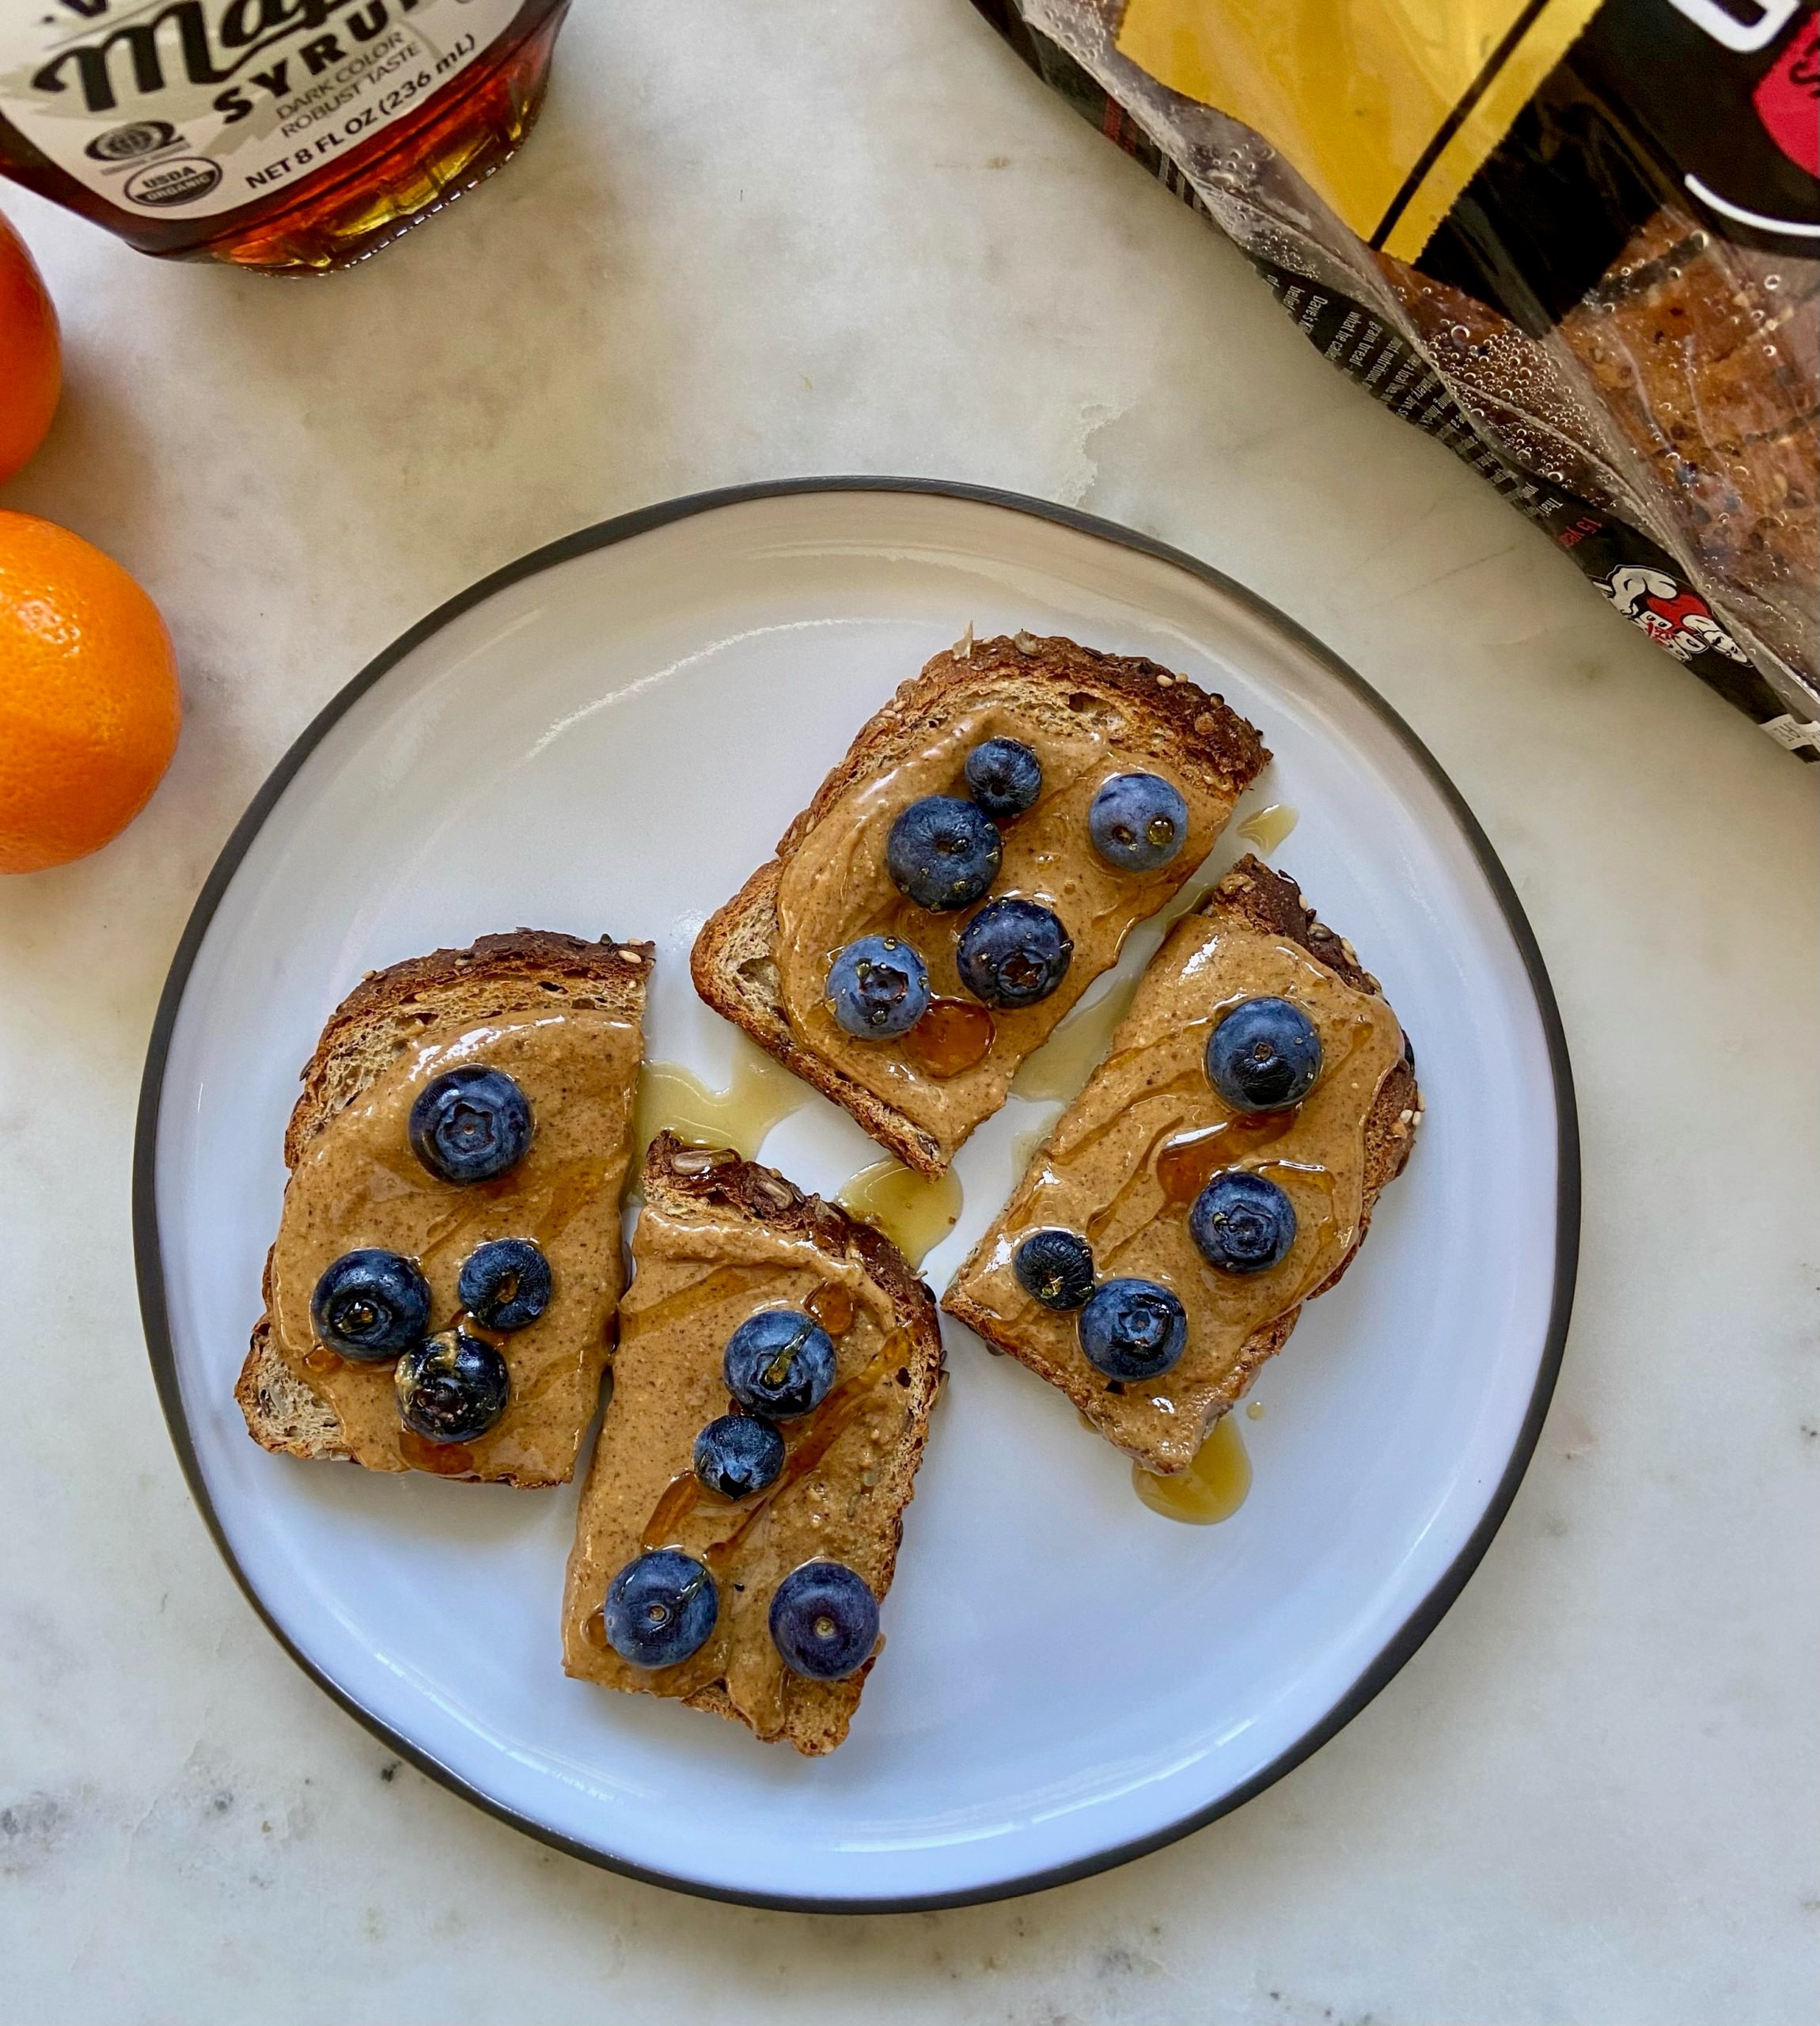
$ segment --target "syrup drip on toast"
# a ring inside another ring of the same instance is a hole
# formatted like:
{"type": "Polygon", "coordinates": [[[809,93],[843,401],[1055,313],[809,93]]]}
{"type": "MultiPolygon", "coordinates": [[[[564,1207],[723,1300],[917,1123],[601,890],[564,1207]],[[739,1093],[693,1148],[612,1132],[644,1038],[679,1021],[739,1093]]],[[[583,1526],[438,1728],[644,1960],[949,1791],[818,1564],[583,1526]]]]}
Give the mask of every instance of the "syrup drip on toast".
{"type": "Polygon", "coordinates": [[[636,1313],[639,1329],[648,1330],[660,1323],[673,1324],[706,1307],[709,1307],[772,1277],[775,1269],[765,1262],[737,1262],[716,1268],[636,1313]]]}
{"type": "Polygon", "coordinates": [[[671,1546],[703,1561],[717,1577],[725,1573],[744,1537],[773,1503],[820,1464],[838,1438],[874,1403],[902,1359],[908,1339],[904,1330],[894,1330],[865,1368],[833,1387],[813,1413],[785,1427],[787,1453],[778,1477],[762,1491],[735,1506],[700,1482],[692,1469],[680,1473],[665,1487],[642,1533],[641,1546],[646,1551],[671,1546]],[[696,1519],[708,1510],[735,1516],[730,1530],[704,1542],[690,1542],[696,1519]]]}
{"type": "Polygon", "coordinates": [[[827,1281],[817,1287],[806,1299],[804,1307],[831,1337],[838,1337],[851,1328],[856,1311],[851,1292],[838,1282],[827,1281]]]}
{"type": "Polygon", "coordinates": [[[984,1006],[957,999],[933,999],[920,1019],[904,1035],[901,1044],[904,1056],[914,1067],[936,1078],[948,1078],[975,1067],[991,1052],[995,1027],[991,1012],[984,1006]]]}
{"type": "Polygon", "coordinates": [[[473,1470],[476,1463],[471,1449],[461,1443],[439,1444],[427,1440],[410,1428],[401,1428],[398,1439],[400,1455],[411,1468],[434,1474],[446,1476],[464,1476],[473,1470]]]}
{"type": "Polygon", "coordinates": [[[1296,1114],[1291,1109],[1272,1113],[1243,1115],[1177,1134],[1166,1141],[1155,1155],[1155,1172],[1167,1203],[1192,1202],[1217,1170],[1231,1166],[1259,1148],[1281,1139],[1294,1125],[1296,1114]]]}

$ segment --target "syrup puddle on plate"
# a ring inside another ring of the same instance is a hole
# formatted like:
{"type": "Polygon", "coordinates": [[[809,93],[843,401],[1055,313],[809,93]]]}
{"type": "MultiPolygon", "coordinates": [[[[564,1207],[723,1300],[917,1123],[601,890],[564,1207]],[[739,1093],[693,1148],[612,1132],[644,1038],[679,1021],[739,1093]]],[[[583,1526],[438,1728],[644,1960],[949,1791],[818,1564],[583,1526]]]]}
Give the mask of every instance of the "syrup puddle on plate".
{"type": "Polygon", "coordinates": [[[1014,1173],[1021,1178],[1028,1170],[1036,1154],[1052,1132],[1060,1115],[1060,1109],[1048,1110],[1041,1121],[1029,1126],[1014,1136],[1010,1144],[1010,1156],[1014,1173]]]}
{"type": "Polygon", "coordinates": [[[775,1125],[809,1101],[810,1088],[749,1042],[741,1039],[736,1045],[732,1081],[726,1091],[713,1091],[688,1071],[674,1063],[646,1061],[641,1073],[635,1133],[640,1156],[660,1131],[668,1129],[690,1144],[730,1148],[749,1159],[756,1158],[764,1138],[775,1125]]]}
{"type": "Polygon", "coordinates": [[[1244,1503],[1252,1482],[1252,1466],[1234,1417],[1228,1413],[1215,1425],[1186,1472],[1161,1476],[1134,1463],[1132,1472],[1132,1485],[1140,1501],[1151,1510],[1171,1520],[1202,1525],[1217,1523],[1231,1517],[1244,1503]]]}
{"type": "Polygon", "coordinates": [[[1093,1004],[1076,1007],[1048,1039],[1022,1063],[1011,1083],[1012,1095],[1025,1099],[1071,1102],[1080,1091],[1105,1053],[1114,1029],[1129,1007],[1139,981],[1136,977],[1117,981],[1093,1004]]]}
{"type": "Polygon", "coordinates": [[[919,1266],[929,1252],[946,1237],[958,1220],[963,1201],[961,1185],[951,1170],[936,1179],[923,1177],[894,1160],[885,1159],[863,1169],[842,1188],[835,1200],[842,1208],[877,1227],[899,1248],[912,1267],[919,1266]]]}
{"type": "Polygon", "coordinates": [[[1255,845],[1259,852],[1267,856],[1278,849],[1299,821],[1299,811],[1289,804],[1272,804],[1258,810],[1238,826],[1238,834],[1255,845]]]}

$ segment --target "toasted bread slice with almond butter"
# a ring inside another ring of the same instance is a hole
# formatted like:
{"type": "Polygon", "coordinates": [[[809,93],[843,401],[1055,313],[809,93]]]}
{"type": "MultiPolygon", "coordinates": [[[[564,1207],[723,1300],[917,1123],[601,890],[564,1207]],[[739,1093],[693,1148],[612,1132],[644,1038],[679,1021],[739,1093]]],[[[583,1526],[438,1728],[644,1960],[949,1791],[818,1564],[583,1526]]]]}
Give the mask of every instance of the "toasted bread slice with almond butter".
{"type": "Polygon", "coordinates": [[[1380,1193],[1407,1163],[1422,1111],[1410,1045],[1378,987],[1348,943],[1318,920],[1293,880],[1246,856],[1217,884],[1200,909],[1178,920],[1146,972],[1101,1064],[1033,1159],[1019,1186],[955,1277],[942,1303],[947,1311],[1062,1391],[1102,1435],[1153,1472],[1186,1470],[1207,1435],[1291,1334],[1303,1303],[1333,1286],[1356,1254],[1380,1193]],[[1321,1038],[1321,1070],[1295,1105],[1259,1114],[1238,1110],[1215,1090],[1204,1064],[1212,1030],[1245,1000],[1283,999],[1310,1019],[1321,1038]],[[1189,1211],[1217,1176],[1236,1169],[1261,1177],[1286,1193],[1295,1211],[1294,1242],[1267,1270],[1216,1267],[1192,1235],[1189,1211]],[[1154,1376],[1115,1376],[1090,1356],[1086,1290],[1119,1279],[1165,1288],[1185,1312],[1186,1331],[1174,1362],[1154,1376]],[[1092,1251],[1079,1284],[1047,1286],[1019,1252],[1037,1231],[1072,1233],[1092,1251]]]}
{"type": "Polygon", "coordinates": [[[438,1474],[536,1487],[566,1482],[595,1408],[624,1273],[620,1227],[653,947],[521,929],[370,973],[332,1015],[309,1064],[285,1138],[287,1185],[279,1234],[265,1265],[264,1303],[235,1393],[252,1436],[265,1447],[305,1459],[347,1459],[380,1470],[429,1470],[438,1474]],[[362,1247],[414,1261],[429,1289],[429,1330],[459,1329],[499,1351],[509,1373],[510,1394],[495,1424],[471,1440],[428,1440],[404,1425],[395,1391],[395,1362],[343,1356],[320,1341],[311,1297],[331,1263],[362,1247]],[[495,1066],[514,1079],[530,1106],[529,1145],[517,1163],[495,1178],[457,1184],[431,1172],[412,1149],[409,1118],[415,1096],[453,1064],[495,1066]],[[465,1312],[457,1286],[464,1265],[483,1243],[528,1239],[541,1250],[552,1281],[545,1307],[528,1325],[493,1330],[465,1312]]]}
{"type": "Polygon", "coordinates": [[[892,1580],[904,1520],[943,1372],[935,1299],[893,1245],[871,1227],[730,1151],[689,1146],[665,1132],[649,1147],[643,1174],[643,1208],[631,1240],[635,1275],[623,1300],[612,1398],[582,1494],[563,1607],[563,1662],[569,1674],[612,1688],[669,1698],[747,1724],[761,1740],[787,1741],[806,1755],[829,1752],[845,1737],[878,1649],[868,1639],[839,1678],[813,1678],[787,1665],[772,1633],[771,1611],[780,1582],[806,1565],[838,1564],[882,1601],[892,1580]],[[775,1311],[817,1324],[833,1355],[813,1405],[763,1424],[775,1473],[738,1497],[696,1475],[696,1440],[711,1424],[756,1413],[731,1398],[723,1362],[730,1335],[752,1317],[775,1311]],[[652,1666],[616,1649],[605,1614],[615,1577],[647,1554],[687,1557],[707,1603],[697,1646],[680,1659],[652,1666]]]}
{"type": "Polygon", "coordinates": [[[846,1108],[866,1133],[915,1170],[940,1174],[972,1131],[1003,1104],[1016,1070],[1117,957],[1128,929],[1160,909],[1200,865],[1240,795],[1269,757],[1257,730],[1216,696],[1155,663],[1022,634],[960,645],[935,657],[866,723],[766,863],[705,924],[693,947],[691,973],[700,996],[786,1066],[846,1108]],[[885,865],[891,825],[913,799],[969,795],[962,766],[975,745],[999,737],[1033,749],[1042,764],[1041,793],[1024,812],[998,821],[1003,859],[981,908],[1008,896],[1036,902],[1058,917],[1073,950],[1060,982],[1035,1003],[988,1007],[961,982],[957,952],[973,907],[935,913],[899,892],[885,865]],[[864,935],[889,935],[913,945],[925,963],[934,1003],[901,1038],[856,1037],[837,1024],[826,1000],[828,967],[840,949],[864,935]],[[1186,802],[1186,827],[1166,864],[1119,870],[1097,853],[1087,833],[1088,807],[1109,777],[1134,773],[1162,776],[1186,802]]]}

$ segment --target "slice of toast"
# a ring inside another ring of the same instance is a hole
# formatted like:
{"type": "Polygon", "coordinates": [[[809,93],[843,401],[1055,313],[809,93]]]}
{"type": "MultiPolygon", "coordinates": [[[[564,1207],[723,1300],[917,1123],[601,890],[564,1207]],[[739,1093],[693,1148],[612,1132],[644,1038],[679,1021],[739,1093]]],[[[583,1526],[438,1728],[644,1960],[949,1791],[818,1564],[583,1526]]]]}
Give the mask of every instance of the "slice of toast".
{"type": "Polygon", "coordinates": [[[667,1697],[734,1721],[811,1756],[832,1751],[846,1735],[875,1654],[846,1679],[813,1681],[785,1667],[767,1629],[770,1602],[781,1578],[807,1560],[833,1559],[857,1571],[879,1599],[888,1589],[943,1366],[935,1299],[893,1245],[873,1227],[730,1151],[692,1147],[665,1132],[648,1148],[643,1175],[643,1205],[632,1239],[634,1277],[623,1303],[611,1402],[585,1485],[566,1586],[563,1638],[567,1672],[609,1687],[667,1697]],[[817,1316],[835,1342],[835,1385],[811,1413],[780,1424],[787,1447],[783,1470],[771,1486],[736,1503],[697,1484],[691,1458],[699,1431],[730,1408],[722,1364],[729,1336],[753,1313],[778,1307],[817,1316]],[[691,1658],[653,1670],[628,1664],[606,1640],[601,1608],[614,1575],[643,1552],[670,1546],[703,1561],[715,1576],[718,1610],[714,1633],[691,1658]]]}
{"type": "Polygon", "coordinates": [[[1405,1165],[1422,1113],[1411,1046],[1352,947],[1318,920],[1293,880],[1247,856],[1169,933],[1088,1084],[1060,1118],[1009,1202],[962,1266],[942,1301],[947,1311],[1064,1391],[1101,1433],[1151,1470],[1167,1474],[1188,1469],[1204,1437],[1290,1336],[1304,1302],[1333,1285],[1358,1251],[1380,1191],[1405,1165]],[[1109,1379],[1082,1351],[1077,1312],[1041,1307],[1018,1283],[1013,1259],[1029,1231],[1059,1226],[1090,1240],[1096,1278],[1146,1278],[1170,1288],[1186,1310],[1187,1344],[1175,1366],[1154,1380],[1109,1379]],[[1235,1113],[1214,1093],[1203,1065],[1208,1034],[1236,1000],[1259,995],[1288,997],[1312,1017],[1324,1043],[1321,1076],[1299,1106],[1249,1117],[1235,1113]],[[1196,1251],[1188,1230],[1188,1208],[1215,1171],[1234,1166],[1260,1170],[1287,1189],[1297,1212],[1297,1239],[1285,1258],[1265,1273],[1242,1276],[1218,1273],[1196,1251]]]}
{"type": "Polygon", "coordinates": [[[866,1132],[914,1170],[938,1175],[971,1132],[1003,1104],[1015,1071],[1113,962],[1130,928],[1162,909],[1203,861],[1239,796],[1269,758],[1257,730],[1215,696],[1151,661],[1100,653],[1064,639],[1017,636],[962,643],[935,657],[866,723],[765,864],[705,924],[692,948],[691,973],[700,996],[789,1068],[847,1109],[866,1132]],[[923,795],[965,795],[961,765],[973,744],[1001,735],[1036,749],[1044,765],[1044,792],[1029,811],[1000,825],[1003,861],[990,894],[1037,899],[1060,915],[1075,947],[1066,976],[1046,1000],[991,1015],[960,985],[954,944],[972,909],[936,916],[899,896],[884,868],[885,835],[901,809],[923,795]],[[838,1028],[823,1000],[827,966],[838,947],[865,932],[896,933],[916,946],[926,958],[938,1005],[901,1041],[856,1040],[838,1028]],[[1096,788],[1113,774],[1160,772],[1185,796],[1189,811],[1186,840],[1167,866],[1147,873],[1118,872],[1095,855],[1086,833],[1086,814],[1096,788]]]}
{"type": "Polygon", "coordinates": [[[283,1220],[264,1269],[262,1314],[235,1391],[252,1437],[267,1448],[305,1459],[347,1459],[383,1471],[424,1468],[438,1474],[536,1487],[567,1481],[595,1407],[624,1270],[619,1229],[653,947],[521,929],[370,973],[330,1017],[309,1063],[284,1138],[287,1182],[283,1220]],[[348,1363],[317,1341],[309,1307],[317,1276],[341,1254],[371,1245],[417,1258],[432,1291],[431,1329],[446,1327],[461,1314],[455,1284],[463,1262],[481,1242],[533,1236],[545,1251],[555,1284],[548,1309],[527,1328],[491,1336],[510,1372],[511,1395],[499,1425],[472,1442],[433,1445],[406,1431],[398,1417],[392,1365],[348,1363]],[[454,1059],[496,1064],[517,1076],[533,1109],[532,1145],[518,1165],[496,1180],[457,1186],[433,1176],[411,1153],[406,1127],[410,1097],[454,1059]]]}

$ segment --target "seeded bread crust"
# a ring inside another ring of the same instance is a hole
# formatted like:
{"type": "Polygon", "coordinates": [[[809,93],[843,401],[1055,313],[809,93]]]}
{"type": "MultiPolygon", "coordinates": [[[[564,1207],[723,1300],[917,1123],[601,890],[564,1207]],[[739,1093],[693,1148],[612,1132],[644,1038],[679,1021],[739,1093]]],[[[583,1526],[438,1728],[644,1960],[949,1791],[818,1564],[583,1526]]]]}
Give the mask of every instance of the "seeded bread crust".
{"type": "MultiPolygon", "coordinates": [[[[1212,889],[1199,912],[1233,913],[1262,933],[1283,936],[1299,943],[1355,990],[1383,996],[1378,981],[1362,966],[1351,943],[1318,920],[1294,879],[1247,854],[1212,889]]],[[[1363,1243],[1378,1196],[1407,1164],[1422,1113],[1422,1102],[1409,1054],[1384,1078],[1364,1125],[1364,1188],[1357,1241],[1307,1300],[1337,1285],[1363,1243]]],[[[942,1309],[972,1329],[995,1349],[1008,1353],[1061,1389],[1079,1408],[1105,1409],[1102,1391],[1074,1361],[1058,1368],[1029,1354],[997,1319],[971,1300],[960,1284],[995,1236],[996,1225],[987,1233],[942,1300],[942,1309]]],[[[1235,1368],[1232,1386],[1234,1401],[1243,1396],[1259,1369],[1283,1347],[1295,1326],[1303,1304],[1298,1304],[1248,1338],[1235,1368]]],[[[1117,1444],[1147,1467],[1162,1474],[1185,1468],[1150,1452],[1136,1439],[1117,1444]]]]}
{"type": "MultiPolygon", "coordinates": [[[[832,1258],[857,1264],[886,1296],[910,1345],[904,1364],[908,1427],[877,1489],[882,1598],[893,1578],[904,1522],[945,1370],[935,1297],[895,1246],[872,1226],[813,1195],[806,1194],[775,1170],[744,1159],[731,1151],[693,1147],[665,1131],[654,1140],[646,1155],[642,1186],[646,1206],[675,1215],[699,1207],[810,1242],[832,1258]]],[[[843,1742],[876,1656],[850,1678],[828,1683],[793,1680],[787,1721],[777,1738],[809,1757],[825,1755],[843,1742]]],[[[749,1722],[718,1682],[682,1698],[686,1705],[741,1723],[749,1722]]]]}
{"type": "MultiPolygon", "coordinates": [[[[284,1148],[286,1171],[294,1170],[317,1133],[390,1068],[425,1028],[487,1019],[558,1004],[603,1009],[639,1022],[654,956],[653,944],[586,940],[555,931],[523,929],[482,937],[467,949],[444,948],[367,974],[332,1015],[301,1076],[302,1089],[286,1130],[284,1148]]],[[[285,1363],[275,1346],[271,1314],[272,1253],[269,1250],[260,1289],[267,1309],[256,1324],[234,1394],[253,1439],[268,1450],[304,1459],[351,1460],[339,1417],[330,1402],[285,1363]]],[[[514,1484],[522,1482],[508,1475],[491,1481],[514,1484]]]]}
{"type": "Polygon", "coordinates": [[[935,1177],[946,1168],[938,1142],[895,1108],[798,1041],[783,1007],[775,951],[779,931],[776,897],[784,869],[812,828],[851,785],[896,766],[935,730],[989,690],[1009,696],[1033,721],[1122,705],[1135,720],[1134,733],[1120,743],[1211,773],[1236,799],[1271,757],[1259,732],[1219,697],[1147,658],[1104,654],[1062,637],[1022,634],[978,641],[969,638],[935,657],[863,727],[847,752],[781,838],[775,853],[704,925],[691,951],[691,975],[699,996],[790,1070],[847,1110],[867,1133],[913,1170],[935,1177]],[[1160,749],[1147,745],[1152,733],[1162,736],[1160,749]]]}

